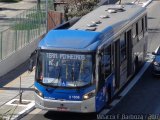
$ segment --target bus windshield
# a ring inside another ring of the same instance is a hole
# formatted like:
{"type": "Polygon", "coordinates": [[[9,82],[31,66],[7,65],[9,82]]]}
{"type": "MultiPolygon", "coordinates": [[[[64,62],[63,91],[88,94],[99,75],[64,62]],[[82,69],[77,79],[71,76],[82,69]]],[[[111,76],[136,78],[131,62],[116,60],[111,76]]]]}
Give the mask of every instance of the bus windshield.
{"type": "Polygon", "coordinates": [[[92,55],[90,54],[72,54],[64,53],[44,52],[40,52],[37,59],[37,67],[36,77],[41,83],[52,86],[59,87],[80,87],[85,86],[92,83],[93,77],[93,71],[92,66],[93,68],[92,61],[92,55]]]}

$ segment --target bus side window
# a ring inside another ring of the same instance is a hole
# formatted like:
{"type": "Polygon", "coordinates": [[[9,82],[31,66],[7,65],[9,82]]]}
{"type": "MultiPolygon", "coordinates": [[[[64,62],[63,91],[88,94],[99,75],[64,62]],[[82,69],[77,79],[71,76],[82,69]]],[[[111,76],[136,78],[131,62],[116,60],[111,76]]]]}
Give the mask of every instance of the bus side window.
{"type": "Polygon", "coordinates": [[[126,58],[126,43],[125,34],[123,33],[120,38],[120,62],[122,63],[126,58]]]}
{"type": "Polygon", "coordinates": [[[132,35],[133,40],[133,44],[134,46],[137,42],[138,29],[138,24],[133,24],[132,35]]]}
{"type": "Polygon", "coordinates": [[[99,89],[103,87],[105,83],[105,79],[111,74],[111,46],[110,46],[106,47],[106,48],[102,50],[101,54],[101,58],[99,62],[99,88],[98,86],[99,89]]]}
{"type": "Polygon", "coordinates": [[[147,30],[147,17],[146,15],[143,19],[144,23],[143,21],[144,25],[143,23],[144,29],[144,34],[147,30]]]}
{"type": "Polygon", "coordinates": [[[138,22],[138,40],[141,40],[143,37],[143,27],[142,20],[141,18],[138,22]]]}
{"type": "Polygon", "coordinates": [[[132,38],[135,38],[137,35],[136,29],[136,25],[134,23],[133,27],[132,32],[133,30],[132,34],[132,38]]]}
{"type": "Polygon", "coordinates": [[[144,18],[142,18],[142,26],[143,36],[144,34],[144,18]]]}
{"type": "Polygon", "coordinates": [[[141,18],[138,22],[138,36],[142,31],[142,20],[141,18]]]}
{"type": "Polygon", "coordinates": [[[102,61],[103,63],[102,58],[103,52],[102,50],[98,57],[99,59],[98,73],[99,78],[98,83],[98,91],[102,88],[105,83],[104,77],[102,71],[103,64],[102,61]]]}
{"type": "Polygon", "coordinates": [[[111,46],[108,46],[108,47],[104,49],[104,54],[103,58],[104,64],[104,69],[103,67],[104,71],[104,79],[106,79],[111,73],[111,46]]]}

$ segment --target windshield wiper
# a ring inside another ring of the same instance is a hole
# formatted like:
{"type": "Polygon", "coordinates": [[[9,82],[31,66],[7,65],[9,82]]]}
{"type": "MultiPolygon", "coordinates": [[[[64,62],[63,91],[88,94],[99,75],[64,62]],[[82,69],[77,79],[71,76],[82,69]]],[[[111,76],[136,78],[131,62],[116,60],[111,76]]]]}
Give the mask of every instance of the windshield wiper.
{"type": "MultiPolygon", "coordinates": [[[[71,74],[72,78],[72,81],[74,81],[75,88],[76,86],[77,88],[77,84],[75,79],[74,78],[74,69],[72,68],[71,74]]],[[[76,90],[79,94],[80,90],[76,88],[76,90]]]]}
{"type": "Polygon", "coordinates": [[[77,88],[77,84],[74,76],[75,71],[74,73],[74,69],[73,67],[71,72],[72,80],[73,82],[74,80],[74,84],[77,88]]]}
{"type": "Polygon", "coordinates": [[[57,80],[58,78],[57,87],[61,76],[61,66],[59,66],[58,65],[59,69],[57,80]]]}

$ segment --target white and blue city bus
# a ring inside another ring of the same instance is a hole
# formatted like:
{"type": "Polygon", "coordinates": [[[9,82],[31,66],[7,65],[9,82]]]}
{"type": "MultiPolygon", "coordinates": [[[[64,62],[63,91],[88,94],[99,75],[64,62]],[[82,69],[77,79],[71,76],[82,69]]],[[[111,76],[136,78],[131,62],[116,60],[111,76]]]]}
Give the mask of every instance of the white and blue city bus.
{"type": "Polygon", "coordinates": [[[81,18],[71,22],[67,22],[54,29],[49,31],[46,35],[40,42],[36,51],[36,57],[35,88],[35,99],[36,107],[47,110],[74,112],[86,113],[95,112],[99,112],[105,105],[109,103],[118,92],[137,71],[144,63],[147,50],[147,14],[146,9],[136,5],[104,5],[94,10],[81,18]]]}

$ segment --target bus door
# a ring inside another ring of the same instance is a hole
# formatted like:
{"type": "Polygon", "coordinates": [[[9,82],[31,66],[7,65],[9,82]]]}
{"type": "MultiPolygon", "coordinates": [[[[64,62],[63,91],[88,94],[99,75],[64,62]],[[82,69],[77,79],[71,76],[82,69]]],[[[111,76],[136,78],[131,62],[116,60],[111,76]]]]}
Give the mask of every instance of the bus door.
{"type": "Polygon", "coordinates": [[[112,72],[112,62],[111,49],[111,45],[107,46],[104,46],[100,53],[99,52],[98,59],[98,87],[97,91],[98,90],[96,98],[96,110],[99,111],[106,103],[106,101],[109,102],[111,101],[111,98],[113,94],[112,94],[114,86],[113,87],[114,83],[113,84],[114,80],[114,74],[112,72]]]}
{"type": "Polygon", "coordinates": [[[127,77],[131,77],[130,76],[132,73],[132,41],[131,30],[128,30],[126,33],[127,47],[127,77]]]}
{"type": "Polygon", "coordinates": [[[113,51],[114,57],[114,61],[115,75],[115,84],[116,88],[118,88],[119,90],[120,86],[120,53],[119,55],[120,51],[119,52],[120,48],[120,40],[119,39],[115,41],[113,45],[113,51]]]}

